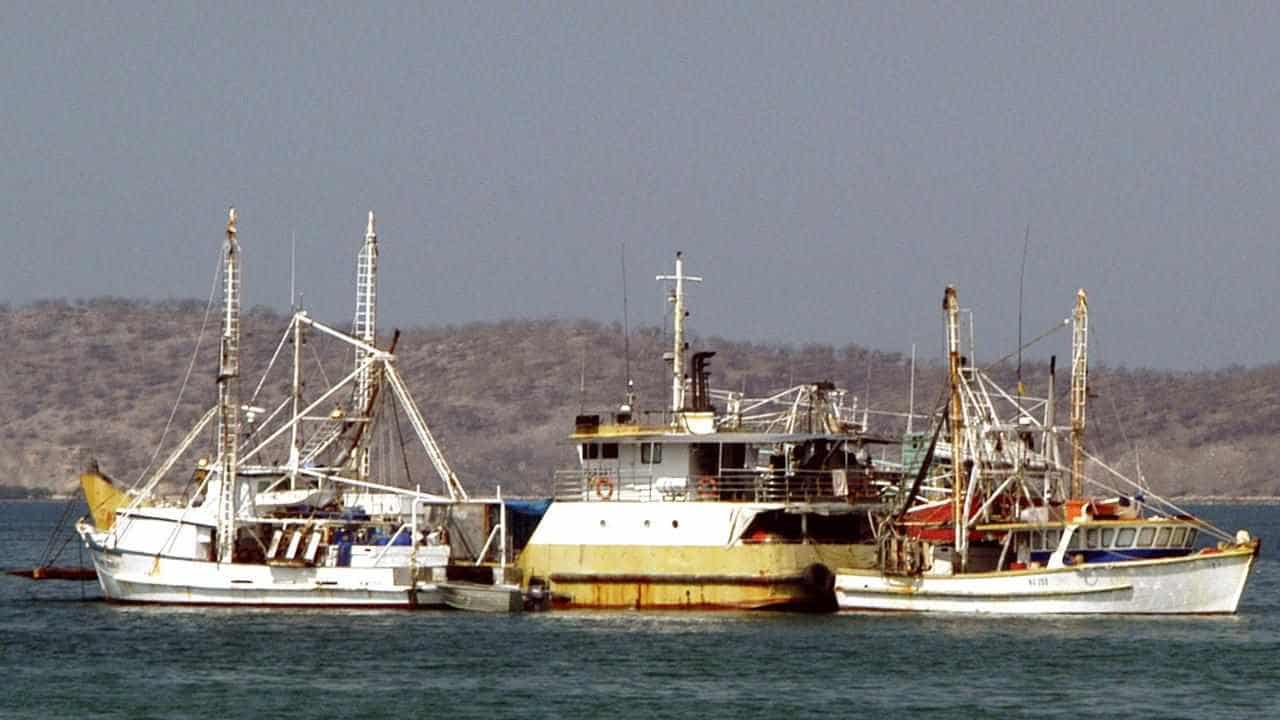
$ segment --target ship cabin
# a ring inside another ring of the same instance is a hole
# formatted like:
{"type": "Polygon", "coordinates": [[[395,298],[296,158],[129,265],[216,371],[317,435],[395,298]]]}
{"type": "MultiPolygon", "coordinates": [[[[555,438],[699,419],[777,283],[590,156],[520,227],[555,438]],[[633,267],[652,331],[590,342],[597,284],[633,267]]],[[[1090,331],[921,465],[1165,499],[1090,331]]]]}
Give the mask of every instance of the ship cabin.
{"type": "Polygon", "coordinates": [[[804,502],[871,502],[878,497],[883,471],[878,471],[857,436],[850,432],[812,433],[727,432],[715,430],[712,414],[681,413],[675,423],[649,426],[633,422],[629,413],[602,423],[599,415],[580,415],[570,439],[578,454],[578,468],[556,473],[556,500],[609,501],[722,501],[791,503],[804,502]]]}
{"type": "Polygon", "coordinates": [[[1178,519],[1155,518],[1149,519],[1087,521],[1080,523],[1051,524],[1043,527],[1014,530],[1013,542],[1016,560],[1011,568],[1048,566],[1055,552],[1063,550],[1063,564],[1098,563],[1176,557],[1191,554],[1200,533],[1194,525],[1178,519]],[[1069,537],[1063,537],[1070,530],[1069,537]]]}

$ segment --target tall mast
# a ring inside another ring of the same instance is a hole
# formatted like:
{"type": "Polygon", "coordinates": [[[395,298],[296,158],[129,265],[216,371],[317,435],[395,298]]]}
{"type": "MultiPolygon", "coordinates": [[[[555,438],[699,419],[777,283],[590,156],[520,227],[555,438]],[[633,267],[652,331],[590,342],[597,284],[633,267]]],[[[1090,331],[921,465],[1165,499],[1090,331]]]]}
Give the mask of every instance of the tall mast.
{"type": "Polygon", "coordinates": [[[232,562],[236,535],[235,521],[238,499],[238,438],[240,430],[239,413],[240,279],[240,255],[237,237],[235,208],[230,208],[223,254],[224,302],[219,371],[217,382],[219,388],[217,461],[220,476],[217,521],[219,562],[232,562]]]}
{"type": "Polygon", "coordinates": [[[965,477],[964,467],[965,419],[961,390],[961,365],[959,335],[959,308],[955,288],[949,285],[945,290],[943,308],[945,312],[949,369],[950,407],[949,414],[952,474],[952,516],[955,529],[955,547],[958,552],[962,546],[965,533],[965,520],[963,516],[965,477]]]}
{"type": "Polygon", "coordinates": [[[1084,434],[1086,426],[1087,376],[1088,367],[1087,356],[1088,322],[1087,297],[1084,289],[1080,289],[1077,294],[1073,320],[1071,397],[1072,466],[1071,485],[1071,497],[1078,498],[1083,495],[1083,460],[1084,434]]]}
{"type": "MultiPolygon", "coordinates": [[[[357,259],[357,293],[353,332],[356,338],[372,346],[376,337],[377,269],[378,250],[374,213],[369,211],[365,239],[357,259]]],[[[370,356],[369,351],[357,345],[355,352],[355,368],[359,371],[355,381],[352,412],[357,417],[365,417],[372,396],[374,380],[372,367],[366,364],[370,356]]],[[[355,449],[356,476],[362,480],[368,478],[369,458],[365,442],[355,449]]]]}
{"type": "Polygon", "coordinates": [[[675,275],[660,275],[655,278],[660,281],[675,281],[674,290],[670,300],[674,304],[673,315],[672,387],[672,412],[679,412],[683,407],[684,383],[684,358],[687,347],[684,337],[687,312],[685,306],[684,285],[685,281],[702,282],[702,277],[684,275],[682,252],[677,252],[675,262],[675,275]]]}

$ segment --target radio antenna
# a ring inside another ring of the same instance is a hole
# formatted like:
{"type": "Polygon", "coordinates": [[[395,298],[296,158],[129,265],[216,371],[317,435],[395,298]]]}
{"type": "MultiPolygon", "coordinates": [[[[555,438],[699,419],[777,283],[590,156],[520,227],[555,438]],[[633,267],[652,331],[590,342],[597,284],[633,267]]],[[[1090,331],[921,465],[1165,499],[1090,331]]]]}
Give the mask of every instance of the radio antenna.
{"type": "Polygon", "coordinates": [[[621,275],[623,314],[623,334],[624,346],[625,380],[624,398],[627,412],[633,411],[634,397],[629,344],[629,323],[627,277],[626,266],[625,240],[621,244],[621,275]]]}
{"type": "Polygon", "coordinates": [[[291,230],[290,280],[290,292],[289,299],[290,311],[293,312],[298,309],[296,290],[296,232],[291,230]]]}
{"type": "Polygon", "coordinates": [[[1018,345],[1017,368],[1017,394],[1020,398],[1025,393],[1022,377],[1022,355],[1023,333],[1023,299],[1025,268],[1029,241],[1030,226],[1028,222],[1024,235],[1024,245],[1022,253],[1019,280],[1018,307],[1018,345]]]}

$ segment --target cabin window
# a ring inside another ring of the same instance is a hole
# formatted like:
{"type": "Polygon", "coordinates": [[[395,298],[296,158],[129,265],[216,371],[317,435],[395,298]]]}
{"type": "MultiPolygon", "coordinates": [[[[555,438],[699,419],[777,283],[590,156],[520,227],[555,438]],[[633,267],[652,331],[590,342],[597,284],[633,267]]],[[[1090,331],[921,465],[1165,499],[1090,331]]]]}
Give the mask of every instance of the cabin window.
{"type": "Polygon", "coordinates": [[[601,445],[601,459],[617,459],[619,456],[619,449],[617,443],[605,443],[601,445]]]}
{"type": "Polygon", "coordinates": [[[594,459],[598,459],[599,455],[599,445],[595,443],[583,443],[583,458],[589,460],[594,459]]]}
{"type": "Polygon", "coordinates": [[[1069,544],[1069,548],[1073,550],[1077,550],[1081,548],[1081,533],[1077,531],[1072,534],[1070,540],[1069,544]]]}
{"type": "Polygon", "coordinates": [[[1174,529],[1173,534],[1173,538],[1171,544],[1174,547],[1181,547],[1185,544],[1186,528],[1184,527],[1179,527],[1174,529]]]}
{"type": "Polygon", "coordinates": [[[1186,543],[1186,547],[1194,546],[1198,534],[1198,530],[1189,528],[1186,543]]]}
{"type": "Polygon", "coordinates": [[[1159,530],[1156,542],[1156,546],[1164,547],[1168,546],[1171,533],[1171,528],[1167,527],[1161,527],[1159,530]]]}
{"type": "Polygon", "coordinates": [[[1155,529],[1150,527],[1141,528],[1138,539],[1138,546],[1143,547],[1151,547],[1152,545],[1155,533],[1155,529]]]}
{"type": "Polygon", "coordinates": [[[1116,532],[1114,528],[1104,528],[1102,531],[1102,546],[1109,548],[1114,546],[1115,536],[1116,532]]]}
{"type": "Polygon", "coordinates": [[[1046,549],[1051,550],[1055,550],[1060,540],[1060,530],[1051,530],[1046,532],[1045,536],[1046,542],[1046,549]]]}
{"type": "Polygon", "coordinates": [[[720,463],[722,468],[742,469],[748,467],[747,462],[747,449],[746,445],[740,444],[726,444],[721,447],[721,459],[720,463]]]}
{"type": "Polygon", "coordinates": [[[662,461],[662,443],[646,443],[641,445],[641,464],[660,464],[662,461]]]}
{"type": "Polygon", "coordinates": [[[1137,533],[1136,529],[1131,527],[1123,528],[1119,531],[1116,547],[1130,547],[1132,546],[1137,533]]]}
{"type": "Polygon", "coordinates": [[[1090,528],[1086,530],[1086,547],[1091,549],[1099,547],[1099,530],[1096,528],[1090,528]]]}

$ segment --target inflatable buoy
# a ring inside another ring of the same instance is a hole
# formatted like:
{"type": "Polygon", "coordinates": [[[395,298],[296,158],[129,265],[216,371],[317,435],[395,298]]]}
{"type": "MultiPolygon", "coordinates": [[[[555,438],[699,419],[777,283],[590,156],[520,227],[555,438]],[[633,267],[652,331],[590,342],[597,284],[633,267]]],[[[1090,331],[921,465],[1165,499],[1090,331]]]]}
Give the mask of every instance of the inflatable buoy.
{"type": "Polygon", "coordinates": [[[611,480],[606,476],[595,476],[592,480],[597,496],[602,500],[607,500],[611,499],[614,490],[614,486],[611,480]]]}

